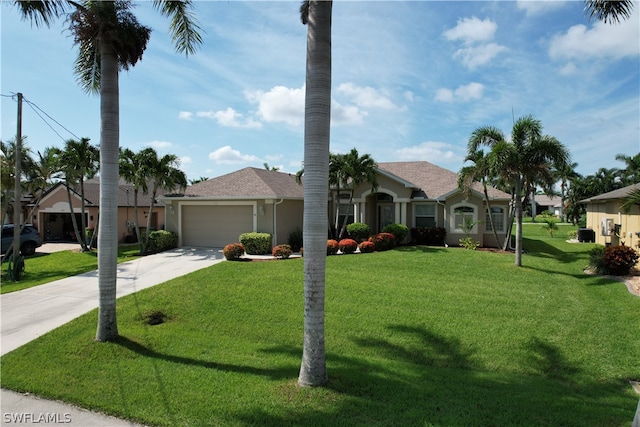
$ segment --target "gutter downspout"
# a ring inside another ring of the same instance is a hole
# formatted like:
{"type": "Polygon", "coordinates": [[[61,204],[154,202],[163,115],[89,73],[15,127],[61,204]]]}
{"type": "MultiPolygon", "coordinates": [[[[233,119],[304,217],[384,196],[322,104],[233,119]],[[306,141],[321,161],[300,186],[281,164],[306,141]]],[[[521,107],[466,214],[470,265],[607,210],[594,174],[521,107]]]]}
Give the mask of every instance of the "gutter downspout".
{"type": "Polygon", "coordinates": [[[273,206],[273,236],[274,236],[273,240],[274,246],[278,244],[279,244],[277,237],[277,205],[283,203],[284,199],[280,199],[280,201],[276,202],[273,206]]]}

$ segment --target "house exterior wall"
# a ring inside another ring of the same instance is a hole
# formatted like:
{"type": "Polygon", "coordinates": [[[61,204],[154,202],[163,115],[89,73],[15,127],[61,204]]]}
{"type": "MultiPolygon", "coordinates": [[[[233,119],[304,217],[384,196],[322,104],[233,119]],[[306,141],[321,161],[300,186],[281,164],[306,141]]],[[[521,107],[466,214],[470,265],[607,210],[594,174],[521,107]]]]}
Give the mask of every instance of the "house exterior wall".
{"type": "Polygon", "coordinates": [[[286,200],[281,203],[273,205],[275,213],[276,232],[275,232],[273,240],[273,245],[286,244],[291,233],[297,229],[303,230],[304,202],[301,200],[286,200]]]}
{"type": "Polygon", "coordinates": [[[589,203],[587,206],[587,214],[586,227],[594,230],[596,243],[603,245],[609,244],[616,245],[623,243],[626,245],[637,249],[640,248],[640,240],[635,233],[640,232],[640,206],[634,205],[628,213],[621,209],[622,200],[612,200],[601,203],[589,203]],[[611,218],[614,224],[621,224],[619,238],[612,233],[608,236],[603,235],[602,230],[602,221],[606,218],[611,218]]]}

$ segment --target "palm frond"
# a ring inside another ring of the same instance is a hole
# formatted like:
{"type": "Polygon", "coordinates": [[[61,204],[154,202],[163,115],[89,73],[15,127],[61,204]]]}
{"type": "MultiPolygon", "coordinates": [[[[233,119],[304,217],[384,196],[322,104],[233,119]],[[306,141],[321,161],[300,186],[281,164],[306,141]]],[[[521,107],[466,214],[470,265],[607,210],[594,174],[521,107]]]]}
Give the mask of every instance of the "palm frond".
{"type": "Polygon", "coordinates": [[[201,34],[203,30],[198,24],[194,14],[191,9],[193,4],[191,0],[176,0],[172,1],[162,0],[154,0],[154,6],[165,16],[171,19],[169,29],[172,36],[172,40],[175,45],[177,51],[186,55],[193,54],[197,51],[198,46],[203,42],[201,34]]]}
{"type": "Polygon", "coordinates": [[[14,1],[14,4],[18,7],[23,19],[32,21],[30,22],[38,26],[43,25],[50,26],[51,22],[65,13],[67,4],[63,1],[31,1],[14,1]]]}
{"type": "Polygon", "coordinates": [[[596,19],[605,23],[619,23],[621,20],[628,19],[631,15],[635,3],[631,0],[585,0],[585,15],[588,15],[590,20],[596,19]]]}

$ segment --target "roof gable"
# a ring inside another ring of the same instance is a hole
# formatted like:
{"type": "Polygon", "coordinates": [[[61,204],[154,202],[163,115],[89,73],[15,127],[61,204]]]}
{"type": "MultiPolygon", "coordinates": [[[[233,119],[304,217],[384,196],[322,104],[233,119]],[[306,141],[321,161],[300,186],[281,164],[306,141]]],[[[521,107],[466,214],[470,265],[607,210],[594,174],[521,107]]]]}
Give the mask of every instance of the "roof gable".
{"type": "Polygon", "coordinates": [[[233,198],[273,198],[304,199],[303,186],[297,183],[294,175],[286,173],[251,167],[248,167],[240,170],[195,184],[187,188],[185,195],[192,197],[233,198]]]}

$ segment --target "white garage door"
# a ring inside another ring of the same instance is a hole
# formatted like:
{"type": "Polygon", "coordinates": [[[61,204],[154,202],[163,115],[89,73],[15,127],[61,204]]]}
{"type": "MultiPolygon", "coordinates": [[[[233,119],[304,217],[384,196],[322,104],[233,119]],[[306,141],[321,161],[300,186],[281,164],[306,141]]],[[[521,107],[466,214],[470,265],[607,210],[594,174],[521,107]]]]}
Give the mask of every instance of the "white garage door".
{"type": "Polygon", "coordinates": [[[184,205],[182,209],[182,246],[212,247],[223,247],[230,243],[238,242],[240,234],[253,231],[253,206],[249,205],[221,206],[196,206],[184,205]]]}

